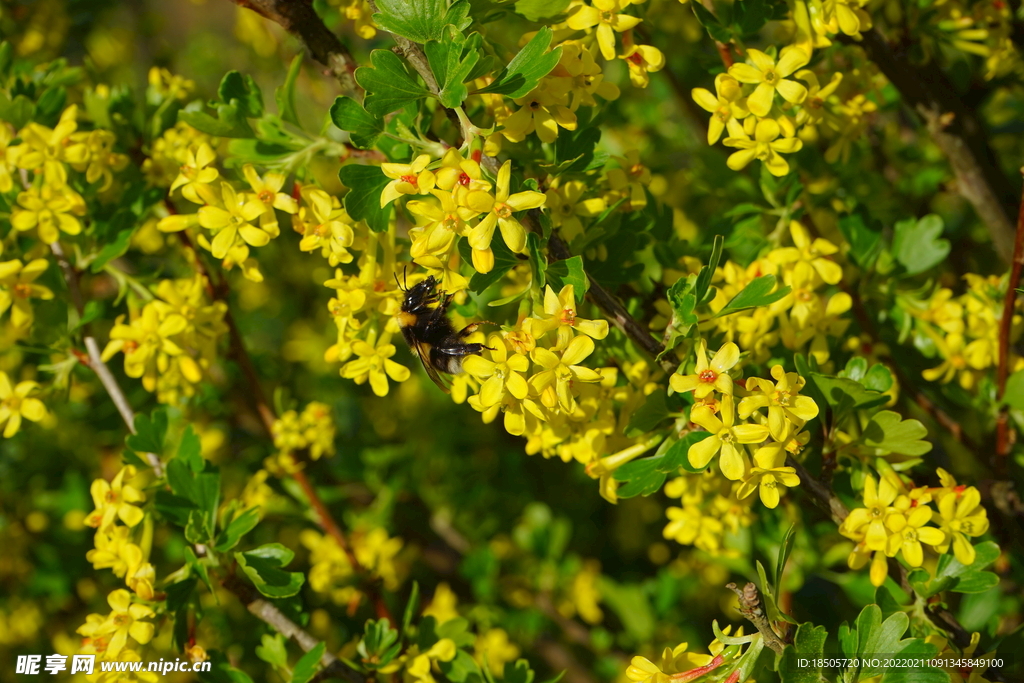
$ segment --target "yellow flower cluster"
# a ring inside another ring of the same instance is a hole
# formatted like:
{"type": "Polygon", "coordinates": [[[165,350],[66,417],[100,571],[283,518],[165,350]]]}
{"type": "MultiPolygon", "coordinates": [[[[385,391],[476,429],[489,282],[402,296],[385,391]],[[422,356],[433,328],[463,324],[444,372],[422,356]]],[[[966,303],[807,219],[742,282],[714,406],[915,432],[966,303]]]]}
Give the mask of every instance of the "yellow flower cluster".
{"type": "Polygon", "coordinates": [[[887,559],[900,554],[910,567],[920,567],[924,561],[924,546],[929,546],[939,553],[945,553],[952,547],[956,559],[966,565],[974,563],[976,552],[969,539],[983,535],[989,527],[986,510],[981,504],[979,491],[974,487],[959,486],[953,477],[940,468],[938,472],[941,487],[914,487],[890,469],[878,481],[869,473],[865,479],[863,494],[864,507],[853,509],[840,527],[840,532],[857,543],[847,560],[851,569],[859,569],[870,563],[870,578],[875,587],[883,584],[887,573],[887,559]]]}
{"type": "Polygon", "coordinates": [[[723,551],[723,540],[726,533],[734,534],[753,524],[752,498],[740,499],[737,494],[741,483],[725,480],[715,475],[710,470],[701,474],[680,476],[668,482],[663,489],[667,497],[680,499],[679,506],[671,506],[665,511],[669,521],[663,530],[663,537],[684,545],[691,545],[712,555],[717,555],[723,551]]]}
{"type": "MultiPolygon", "coordinates": [[[[929,299],[921,301],[905,297],[897,299],[903,309],[913,317],[917,332],[933,346],[942,363],[921,373],[926,380],[948,383],[956,379],[965,390],[974,390],[984,375],[999,364],[999,340],[1006,286],[1006,278],[966,274],[967,291],[957,298],[949,288],[938,287],[929,299]]],[[[1011,322],[1011,341],[1020,337],[1022,316],[1015,313],[1011,322]]],[[[1009,366],[1012,372],[1024,368],[1024,358],[1011,352],[1009,366]]]]}
{"type": "Polygon", "coordinates": [[[293,457],[294,452],[308,449],[309,458],[317,461],[322,455],[333,456],[334,452],[335,427],[329,406],[319,402],[310,402],[304,409],[301,414],[294,410],[287,411],[273,424],[273,437],[275,446],[279,449],[279,454],[276,462],[280,468],[286,470],[298,466],[293,457]]]}
{"type": "Polygon", "coordinates": [[[720,455],[719,466],[722,473],[729,480],[741,482],[735,494],[743,500],[759,489],[761,501],[769,508],[776,507],[785,488],[796,486],[800,482],[794,469],[785,465],[787,455],[798,453],[809,436],[801,431],[805,423],[818,415],[818,407],[813,400],[799,393],[804,384],[804,379],[776,364],[771,371],[775,382],[757,378],[749,378],[743,388],[728,373],[739,362],[739,348],[733,343],[726,343],[709,362],[703,340],[698,348],[694,374],[675,373],[670,379],[671,390],[678,392],[693,392],[696,401],[690,412],[690,422],[706,429],[709,435],[689,447],[688,459],[692,468],[705,468],[716,455],[720,455]],[[753,448],[753,468],[746,448],[747,444],[753,448]],[[749,421],[737,424],[737,417],[749,421]],[[738,407],[734,396],[740,396],[738,407]],[[759,411],[766,409],[767,415],[759,411]]]}
{"type": "Polygon", "coordinates": [[[37,423],[47,415],[45,406],[42,401],[32,395],[40,389],[37,382],[26,380],[13,385],[6,372],[0,371],[0,423],[3,427],[3,438],[9,438],[15,435],[20,429],[24,418],[37,423]]]}
{"type": "MultiPolygon", "coordinates": [[[[364,594],[357,587],[361,580],[355,571],[347,554],[334,537],[307,528],[300,535],[299,540],[310,552],[309,584],[312,589],[328,596],[337,604],[349,606],[350,614],[355,612],[364,594]]],[[[408,570],[399,555],[404,543],[400,537],[390,537],[385,529],[378,527],[369,529],[357,529],[347,538],[358,564],[372,576],[380,580],[388,591],[396,591],[408,570]]]]}
{"type": "MultiPolygon", "coordinates": [[[[710,305],[711,313],[720,313],[730,300],[756,278],[770,274],[792,289],[786,296],[772,304],[702,321],[699,326],[705,336],[719,335],[727,342],[735,342],[751,363],[765,363],[771,356],[771,349],[780,343],[791,352],[809,354],[827,372],[830,367],[829,338],[842,338],[851,321],[846,316],[852,306],[852,299],[846,292],[834,290],[842,277],[842,267],[833,259],[840,249],[824,238],[812,239],[805,227],[797,221],[791,221],[789,228],[793,246],[774,249],[745,267],[728,260],[716,270],[712,280],[718,290],[710,305]]],[[[659,318],[656,328],[668,324],[668,316],[659,318]]],[[[666,301],[664,305],[668,314],[671,310],[666,301]]],[[[689,270],[700,266],[687,264],[689,270]]]]}
{"type": "Polygon", "coordinates": [[[110,340],[101,356],[105,362],[119,352],[124,354],[125,373],[130,377],[141,378],[146,391],[155,392],[159,402],[173,404],[193,395],[198,384],[215,359],[218,340],[228,330],[223,320],[227,309],[226,304],[220,301],[208,303],[206,297],[206,278],[197,273],[192,279],[162,280],[157,287],[155,299],[146,303],[140,311],[134,309],[127,323],[124,314],[118,317],[110,333],[110,340]]]}
{"type": "Polygon", "coordinates": [[[170,187],[189,160],[189,151],[205,144],[212,146],[216,145],[216,140],[211,136],[201,132],[184,122],[180,121],[168,129],[151,144],[148,156],[143,162],[142,170],[149,184],[158,187],[170,187]]]}
{"type": "Polygon", "coordinates": [[[161,219],[157,227],[163,232],[175,232],[198,226],[209,231],[209,238],[205,232],[198,235],[197,242],[221,261],[224,268],[229,270],[235,266],[240,266],[245,277],[259,283],[263,278],[255,259],[250,257],[250,247],[263,247],[280,234],[277,211],[293,214],[297,212],[297,203],[294,197],[281,191],[286,179],[284,174],[272,172],[260,178],[252,165],[245,165],[242,170],[247,189],[239,189],[222,177],[215,165],[216,153],[209,143],[204,142],[189,147],[179,173],[170,186],[171,194],[178,190],[185,200],[201,206],[195,214],[172,214],[161,219]]]}
{"type": "Polygon", "coordinates": [[[155,615],[145,603],[154,599],[155,568],[148,562],[149,546],[147,541],[137,542],[133,536],[146,515],[137,505],[146,501],[145,495],[132,483],[137,477],[136,469],[129,465],[121,469],[111,482],[101,479],[93,481],[90,491],[96,509],[86,517],[85,524],[97,528],[95,547],[87,553],[86,558],[97,569],[110,568],[116,577],[123,579],[130,590],[118,589],[109,593],[108,600],[111,611],[108,615],[90,614],[77,632],[84,637],[80,653],[97,655],[101,659],[129,659],[137,653],[127,648],[129,637],[141,645],[148,643],[154,635],[154,625],[144,620],[155,615]],[[119,519],[124,525],[116,524],[119,519]]]}

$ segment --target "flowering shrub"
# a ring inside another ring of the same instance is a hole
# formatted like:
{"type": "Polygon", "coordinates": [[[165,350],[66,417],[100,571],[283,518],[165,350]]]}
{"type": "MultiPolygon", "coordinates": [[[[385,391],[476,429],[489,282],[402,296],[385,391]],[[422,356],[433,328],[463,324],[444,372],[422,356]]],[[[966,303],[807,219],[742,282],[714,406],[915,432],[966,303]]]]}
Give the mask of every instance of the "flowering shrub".
{"type": "Polygon", "coordinates": [[[1018,223],[1023,95],[1020,2],[839,0],[409,0],[235,0],[234,27],[223,25],[224,0],[179,7],[113,8],[70,0],[42,0],[0,8],[0,318],[1,538],[0,651],[21,675],[40,651],[54,674],[63,658],[89,654],[99,668],[73,678],[152,681],[156,674],[105,669],[105,662],[206,661],[208,681],[496,683],[631,681],[635,683],[1020,680],[1021,485],[1024,363],[1020,351],[1024,210],[1018,223]]]}

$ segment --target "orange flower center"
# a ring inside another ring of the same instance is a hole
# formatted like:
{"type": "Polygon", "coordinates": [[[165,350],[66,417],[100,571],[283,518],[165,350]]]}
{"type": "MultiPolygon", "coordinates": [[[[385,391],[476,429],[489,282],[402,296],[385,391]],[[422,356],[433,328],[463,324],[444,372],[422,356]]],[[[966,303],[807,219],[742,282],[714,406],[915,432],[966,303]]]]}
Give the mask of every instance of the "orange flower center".
{"type": "Polygon", "coordinates": [[[469,186],[471,179],[467,173],[464,172],[459,175],[458,183],[462,186],[469,186]]]}
{"type": "Polygon", "coordinates": [[[510,218],[513,212],[512,207],[505,203],[496,203],[494,207],[494,211],[497,216],[501,218],[510,218]]]}
{"type": "Polygon", "coordinates": [[[417,176],[409,174],[401,176],[400,180],[413,185],[417,185],[417,176]]]}
{"type": "Polygon", "coordinates": [[[126,355],[130,354],[136,351],[139,345],[135,340],[129,340],[124,343],[123,351],[126,355]]]}
{"type": "Polygon", "coordinates": [[[573,326],[575,325],[575,319],[576,313],[574,309],[570,308],[564,308],[562,312],[561,323],[566,325],[573,326]]]}
{"type": "Polygon", "coordinates": [[[638,66],[642,66],[644,63],[644,59],[640,52],[636,51],[631,54],[627,59],[632,63],[638,66]]]}
{"type": "Polygon", "coordinates": [[[104,495],[104,501],[109,504],[115,504],[118,500],[118,495],[115,491],[111,490],[104,495]]]}
{"type": "Polygon", "coordinates": [[[31,285],[23,283],[18,283],[20,284],[15,285],[13,289],[15,295],[21,298],[29,298],[31,291],[31,285]]]}
{"type": "Polygon", "coordinates": [[[275,193],[268,189],[264,189],[258,193],[258,199],[263,203],[269,205],[273,203],[275,198],[275,193]]]}
{"type": "Polygon", "coordinates": [[[708,383],[714,383],[717,379],[718,373],[711,369],[707,369],[698,374],[700,381],[708,383]]]}

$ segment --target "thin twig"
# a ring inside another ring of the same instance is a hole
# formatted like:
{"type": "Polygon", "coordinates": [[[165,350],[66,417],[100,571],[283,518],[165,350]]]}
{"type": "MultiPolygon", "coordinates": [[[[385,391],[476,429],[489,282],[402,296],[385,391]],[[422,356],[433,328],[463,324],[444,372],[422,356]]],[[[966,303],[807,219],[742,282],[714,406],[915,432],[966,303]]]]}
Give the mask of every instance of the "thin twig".
{"type": "MultiPolygon", "coordinates": [[[[83,340],[89,359],[88,366],[95,372],[132,435],[137,434],[134,425],[135,415],[128,401],[115,378],[104,361],[96,339],[85,330],[83,340]]],[[[55,242],[50,246],[63,273],[72,302],[81,317],[84,312],[84,298],[81,291],[80,274],[68,258],[59,242],[55,242]]],[[[159,456],[153,453],[145,453],[144,455],[157,477],[163,476],[164,468],[159,456]]]]}
{"type": "Polygon", "coordinates": [[[1012,259],[1014,233],[1010,210],[1016,195],[989,146],[984,126],[975,110],[967,107],[939,66],[933,61],[923,65],[916,64],[909,58],[909,52],[901,47],[894,48],[875,28],[862,33],[863,39],[857,42],[845,37],[839,39],[846,44],[859,45],[899,92],[903,101],[923,119],[934,141],[947,158],[956,177],[956,190],[973,205],[980,220],[986,225],[998,254],[1007,264],[1012,259]]]}
{"type": "Polygon", "coordinates": [[[738,611],[754,625],[761,634],[767,646],[780,655],[786,645],[773,628],[763,608],[757,586],[749,581],[742,590],[734,583],[729,583],[726,587],[735,593],[739,599],[738,611]]]}
{"type": "Polygon", "coordinates": [[[238,6],[249,9],[278,24],[301,41],[313,58],[328,68],[328,72],[336,78],[345,91],[355,93],[363,91],[355,81],[354,72],[357,65],[351,53],[335,34],[326,27],[313,7],[312,0],[231,0],[238,6]]]}
{"type": "MultiPolygon", "coordinates": [[[[304,652],[309,652],[321,642],[292,621],[270,602],[262,598],[253,587],[232,573],[222,581],[222,585],[229,591],[237,596],[252,614],[275,629],[287,638],[294,639],[304,652]]],[[[317,674],[318,679],[340,678],[351,683],[365,683],[366,677],[346,664],[331,653],[325,651],[320,660],[322,668],[317,674]]]]}
{"type": "MultiPolygon", "coordinates": [[[[1012,264],[999,329],[999,353],[996,380],[996,402],[1002,401],[1009,373],[1010,345],[1017,290],[1021,280],[1022,268],[1024,264],[1024,196],[1022,196],[1017,223],[1012,264]]],[[[1008,406],[1002,405],[997,416],[996,429],[995,470],[1004,476],[1008,470],[1007,463],[1013,440],[1009,421],[1008,406]]]]}

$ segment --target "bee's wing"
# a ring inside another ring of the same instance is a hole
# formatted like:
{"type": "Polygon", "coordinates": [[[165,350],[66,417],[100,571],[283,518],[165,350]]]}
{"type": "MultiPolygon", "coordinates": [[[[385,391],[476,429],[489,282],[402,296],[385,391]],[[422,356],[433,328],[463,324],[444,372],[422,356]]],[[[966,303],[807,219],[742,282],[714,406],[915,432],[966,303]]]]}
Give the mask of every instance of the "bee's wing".
{"type": "Polygon", "coordinates": [[[447,394],[450,393],[449,388],[444,384],[437,371],[431,364],[429,356],[429,352],[422,343],[416,340],[413,345],[419,358],[428,375],[435,384],[447,394]]]}

